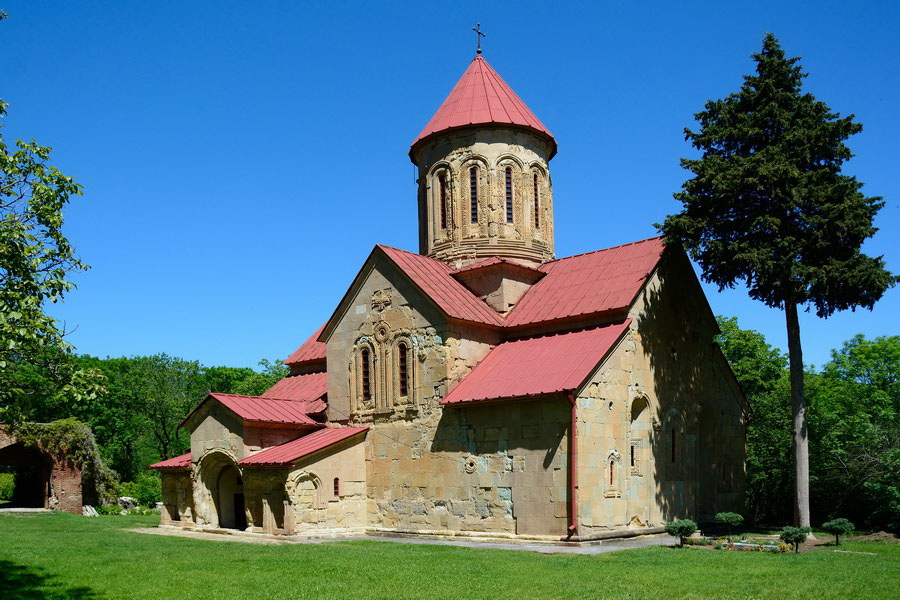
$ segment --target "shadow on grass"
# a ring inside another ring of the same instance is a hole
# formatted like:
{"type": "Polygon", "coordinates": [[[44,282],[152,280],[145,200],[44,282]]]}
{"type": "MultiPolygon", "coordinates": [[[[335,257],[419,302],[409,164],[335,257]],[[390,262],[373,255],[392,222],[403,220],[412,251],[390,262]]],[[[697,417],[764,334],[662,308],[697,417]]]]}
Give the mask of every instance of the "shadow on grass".
{"type": "Polygon", "coordinates": [[[21,600],[41,600],[55,598],[77,599],[84,600],[99,600],[102,598],[88,587],[78,587],[64,588],[53,582],[54,576],[41,574],[39,570],[4,560],[0,560],[0,598],[5,598],[21,600]]]}

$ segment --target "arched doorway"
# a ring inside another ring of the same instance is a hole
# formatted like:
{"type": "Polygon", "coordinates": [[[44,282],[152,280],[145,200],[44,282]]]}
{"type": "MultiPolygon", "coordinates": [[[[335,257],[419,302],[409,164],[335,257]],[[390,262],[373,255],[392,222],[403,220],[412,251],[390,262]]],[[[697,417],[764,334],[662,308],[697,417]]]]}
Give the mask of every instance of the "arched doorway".
{"type": "Polygon", "coordinates": [[[51,494],[50,483],[52,467],[52,461],[48,455],[37,448],[27,447],[20,443],[15,443],[0,449],[0,467],[2,471],[13,475],[14,485],[12,496],[5,504],[6,506],[36,508],[48,508],[51,494]]]}
{"type": "Polygon", "coordinates": [[[241,475],[237,468],[232,465],[227,465],[221,469],[217,479],[215,498],[220,527],[225,528],[243,530],[247,528],[243,482],[241,475]]]}

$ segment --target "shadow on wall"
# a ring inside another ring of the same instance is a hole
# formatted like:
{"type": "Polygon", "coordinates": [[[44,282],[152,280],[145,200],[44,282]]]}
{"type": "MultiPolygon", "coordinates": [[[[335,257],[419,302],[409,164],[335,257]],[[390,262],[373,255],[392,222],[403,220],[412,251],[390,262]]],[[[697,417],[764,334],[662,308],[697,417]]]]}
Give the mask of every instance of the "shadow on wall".
{"type": "Polygon", "coordinates": [[[644,313],[639,322],[638,328],[644,352],[649,358],[658,403],[653,418],[650,440],[651,455],[656,468],[656,497],[664,521],[683,518],[704,520],[715,508],[715,472],[718,467],[714,448],[701,448],[699,419],[709,392],[705,389],[712,372],[709,364],[713,330],[706,318],[708,311],[701,289],[686,257],[673,252],[666,256],[658,272],[661,285],[646,291],[644,313]]]}
{"type": "Polygon", "coordinates": [[[21,600],[39,600],[53,598],[79,599],[88,600],[102,598],[90,588],[81,586],[65,588],[54,582],[56,576],[43,574],[40,570],[11,562],[11,561],[0,560],[0,595],[5,598],[21,600]]]}

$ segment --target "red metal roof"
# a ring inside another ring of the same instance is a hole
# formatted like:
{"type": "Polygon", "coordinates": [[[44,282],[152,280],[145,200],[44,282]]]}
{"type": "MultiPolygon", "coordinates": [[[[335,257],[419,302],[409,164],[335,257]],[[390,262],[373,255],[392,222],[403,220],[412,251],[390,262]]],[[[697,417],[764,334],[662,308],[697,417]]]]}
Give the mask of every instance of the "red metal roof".
{"type": "Polygon", "coordinates": [[[274,398],[307,403],[305,413],[321,412],[326,407],[322,399],[327,393],[327,372],[322,371],[297,375],[290,375],[278,381],[274,385],[261,395],[262,398],[274,398]]]}
{"type": "Polygon", "coordinates": [[[528,291],[506,317],[505,326],[512,327],[627,308],[631,303],[659,262],[664,249],[662,237],[657,237],[625,245],[560,259],[546,263],[539,268],[547,274],[528,291]]]}
{"type": "Polygon", "coordinates": [[[318,329],[294,352],[285,360],[283,364],[292,365],[324,361],[326,360],[326,344],[317,340],[325,327],[326,323],[318,329]]]}
{"type": "Polygon", "coordinates": [[[517,126],[530,130],[547,139],[552,143],[551,157],[556,151],[556,142],[549,131],[482,56],[478,55],[473,60],[437,111],[413,143],[410,152],[411,157],[418,144],[435,134],[447,130],[474,125],[493,124],[517,126]]]}
{"type": "Polygon", "coordinates": [[[277,446],[263,450],[243,459],[238,462],[239,465],[266,466],[287,465],[297,460],[368,430],[368,427],[343,427],[339,428],[325,428],[277,446]]]}
{"type": "Polygon", "coordinates": [[[188,453],[159,462],[146,467],[148,469],[164,470],[171,469],[181,469],[190,468],[192,460],[190,451],[188,453]]]}
{"type": "Polygon", "coordinates": [[[206,399],[213,398],[232,411],[245,421],[263,423],[321,426],[318,422],[310,418],[306,412],[308,402],[297,402],[285,399],[265,398],[244,395],[212,393],[206,399]]]}
{"type": "Polygon", "coordinates": [[[439,260],[378,244],[378,247],[446,314],[451,318],[478,323],[502,326],[503,319],[483,301],[474,295],[451,275],[453,270],[445,263],[439,260]]]}
{"type": "Polygon", "coordinates": [[[502,343],[494,348],[440,403],[445,404],[458,404],[499,399],[535,396],[573,391],[579,387],[599,364],[629,327],[630,320],[619,323],[586,330],[556,334],[502,343]]]}

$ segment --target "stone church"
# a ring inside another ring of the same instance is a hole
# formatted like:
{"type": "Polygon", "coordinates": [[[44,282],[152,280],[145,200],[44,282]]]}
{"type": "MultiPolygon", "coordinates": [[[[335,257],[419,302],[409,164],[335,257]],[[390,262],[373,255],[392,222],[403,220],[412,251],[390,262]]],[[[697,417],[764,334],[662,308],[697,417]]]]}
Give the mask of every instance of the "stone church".
{"type": "Polygon", "coordinates": [[[553,196],[549,164],[558,149],[553,135],[479,53],[411,146],[409,156],[418,169],[419,254],[376,244],[327,322],[285,361],[291,373],[259,397],[211,393],[182,422],[191,432],[190,453],[152,465],[162,473],[163,525],[309,536],[367,532],[481,536],[580,541],[653,532],[671,518],[710,519],[716,512],[743,508],[746,401],[714,338],[717,325],[687,256],[654,238],[565,258],[555,258],[553,196]]]}

